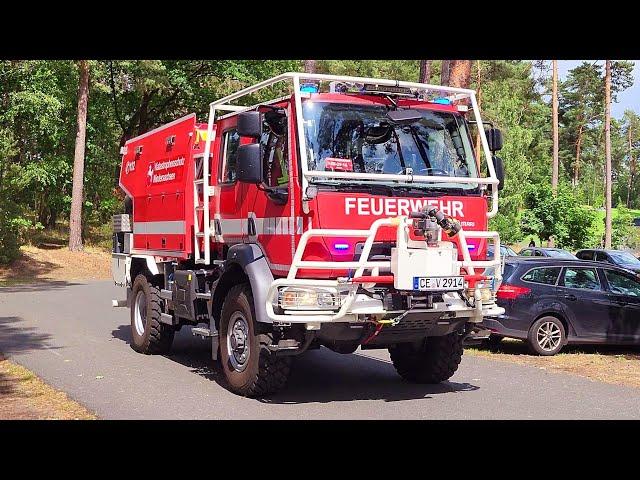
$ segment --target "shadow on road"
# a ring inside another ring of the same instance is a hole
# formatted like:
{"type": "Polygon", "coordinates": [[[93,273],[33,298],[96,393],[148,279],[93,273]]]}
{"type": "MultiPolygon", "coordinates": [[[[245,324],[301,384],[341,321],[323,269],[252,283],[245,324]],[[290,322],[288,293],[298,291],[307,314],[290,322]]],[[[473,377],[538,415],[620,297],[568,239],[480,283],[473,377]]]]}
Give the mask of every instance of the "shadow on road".
{"type": "MultiPolygon", "coordinates": [[[[7,358],[14,354],[26,352],[33,350],[46,349],[53,349],[56,347],[50,347],[47,343],[51,336],[47,334],[36,333],[36,328],[20,326],[23,321],[22,317],[11,316],[6,317],[0,317],[0,360],[7,358]]],[[[0,396],[11,394],[14,390],[15,379],[10,379],[0,370],[0,396]]]]}
{"type": "MultiPolygon", "coordinates": [[[[319,350],[310,351],[294,359],[291,376],[285,389],[275,395],[257,400],[264,403],[279,404],[326,403],[334,401],[381,400],[388,402],[431,398],[435,395],[479,390],[478,386],[467,383],[446,382],[435,385],[425,385],[413,384],[403,381],[389,362],[375,358],[359,352],[351,355],[342,355],[323,348],[319,350]]],[[[225,380],[222,371],[212,359],[210,342],[191,335],[190,328],[184,327],[175,337],[171,352],[166,357],[187,367],[194,373],[213,381],[225,388],[225,380]]],[[[130,325],[121,325],[111,333],[117,339],[130,343],[130,325]]]]}
{"type": "Polygon", "coordinates": [[[82,285],[82,283],[77,283],[65,281],[49,280],[38,280],[34,283],[23,283],[19,280],[10,280],[4,281],[0,281],[0,293],[10,293],[33,292],[38,292],[55,290],[77,285],[82,285]]]}

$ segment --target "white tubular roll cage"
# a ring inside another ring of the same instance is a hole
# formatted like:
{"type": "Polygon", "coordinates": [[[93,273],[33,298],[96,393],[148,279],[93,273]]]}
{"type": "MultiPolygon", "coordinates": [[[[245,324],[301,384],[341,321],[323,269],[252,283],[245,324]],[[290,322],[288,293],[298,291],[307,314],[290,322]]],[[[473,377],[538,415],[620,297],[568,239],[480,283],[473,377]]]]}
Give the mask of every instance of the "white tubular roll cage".
{"type": "Polygon", "coordinates": [[[484,130],[474,90],[412,82],[360,77],[288,72],[261,82],[215,101],[210,104],[207,138],[205,149],[205,159],[211,153],[211,143],[214,139],[213,127],[215,119],[216,110],[239,112],[254,109],[260,105],[243,106],[233,105],[229,103],[277,83],[291,81],[293,85],[293,93],[295,101],[299,148],[299,156],[302,173],[302,191],[305,192],[310,178],[318,177],[401,181],[412,182],[457,183],[487,185],[491,190],[491,208],[487,213],[488,218],[495,216],[498,210],[498,183],[492,157],[484,130]],[[489,176],[475,178],[461,177],[430,176],[407,174],[377,174],[373,175],[366,173],[314,171],[309,170],[302,112],[302,96],[300,89],[300,80],[324,82],[336,82],[370,84],[381,86],[405,87],[439,94],[449,94],[448,99],[453,101],[468,98],[479,130],[483,152],[487,161],[489,176]]]}

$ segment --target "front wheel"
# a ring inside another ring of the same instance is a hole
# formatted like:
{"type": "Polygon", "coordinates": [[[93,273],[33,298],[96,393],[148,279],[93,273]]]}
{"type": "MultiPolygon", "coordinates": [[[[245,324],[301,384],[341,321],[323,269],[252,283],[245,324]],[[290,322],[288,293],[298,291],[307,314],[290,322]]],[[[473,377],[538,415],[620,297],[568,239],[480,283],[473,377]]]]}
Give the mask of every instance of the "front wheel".
{"type": "Polygon", "coordinates": [[[230,390],[240,395],[249,397],[262,396],[273,393],[284,387],[290,373],[291,357],[278,357],[267,349],[274,339],[270,333],[260,333],[256,331],[256,326],[252,293],[248,284],[241,284],[230,289],[223,304],[220,321],[220,362],[230,390]]]}
{"type": "Polygon", "coordinates": [[[391,359],[396,370],[404,379],[413,383],[424,383],[433,384],[442,382],[449,379],[456,371],[463,355],[463,336],[456,332],[447,335],[427,338],[420,346],[409,343],[398,344],[394,347],[389,348],[391,359]]]}

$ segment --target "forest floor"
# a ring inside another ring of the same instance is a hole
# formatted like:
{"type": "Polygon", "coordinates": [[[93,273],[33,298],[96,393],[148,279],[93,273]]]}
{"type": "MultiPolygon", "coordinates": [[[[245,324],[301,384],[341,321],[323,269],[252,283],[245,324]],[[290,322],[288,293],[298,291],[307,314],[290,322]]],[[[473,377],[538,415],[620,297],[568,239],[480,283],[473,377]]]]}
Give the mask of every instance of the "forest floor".
{"type": "Polygon", "coordinates": [[[94,414],[78,403],[69,398],[65,393],[57,390],[43,382],[37,376],[27,369],[4,358],[0,354],[0,420],[72,420],[76,419],[87,420],[98,418],[94,414]]]}
{"type": "Polygon", "coordinates": [[[21,247],[21,256],[9,265],[0,266],[0,286],[6,286],[30,283],[69,280],[102,280],[111,278],[111,226],[89,227],[85,240],[84,252],[70,252],[67,247],[68,243],[68,226],[64,223],[60,223],[56,228],[37,232],[32,235],[28,244],[21,247]]]}
{"type": "Polygon", "coordinates": [[[512,339],[505,339],[496,347],[491,349],[484,347],[465,347],[465,355],[477,356],[499,361],[509,362],[537,367],[544,370],[565,372],[607,383],[640,388],[640,348],[636,346],[586,345],[573,345],[565,346],[559,354],[552,356],[538,356],[530,354],[525,343],[521,341],[512,339]]]}

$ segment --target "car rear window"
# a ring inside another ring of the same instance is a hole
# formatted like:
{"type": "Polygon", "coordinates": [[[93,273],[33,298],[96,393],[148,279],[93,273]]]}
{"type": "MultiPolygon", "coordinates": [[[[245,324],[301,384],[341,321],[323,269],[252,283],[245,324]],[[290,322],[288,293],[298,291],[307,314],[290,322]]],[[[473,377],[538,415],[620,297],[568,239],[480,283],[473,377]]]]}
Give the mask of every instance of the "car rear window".
{"type": "Polygon", "coordinates": [[[504,266],[503,277],[504,279],[508,279],[511,275],[515,267],[511,264],[505,263],[504,266]]]}
{"type": "Polygon", "coordinates": [[[560,267],[541,267],[539,268],[535,268],[527,272],[522,278],[523,281],[551,285],[555,285],[561,269],[560,267]]]}

